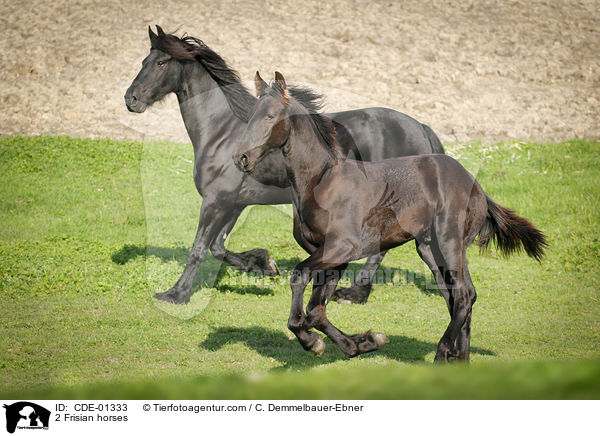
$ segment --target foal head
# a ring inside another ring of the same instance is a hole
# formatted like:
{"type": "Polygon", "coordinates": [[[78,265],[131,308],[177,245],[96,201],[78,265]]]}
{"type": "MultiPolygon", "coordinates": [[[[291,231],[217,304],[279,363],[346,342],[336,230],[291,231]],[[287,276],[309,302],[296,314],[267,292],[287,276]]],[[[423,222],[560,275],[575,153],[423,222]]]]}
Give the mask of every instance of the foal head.
{"type": "Polygon", "coordinates": [[[257,72],[255,76],[255,83],[257,95],[259,99],[251,115],[246,129],[237,151],[233,156],[236,166],[242,171],[249,173],[253,171],[256,165],[266,154],[283,146],[288,138],[291,130],[290,113],[290,98],[284,77],[279,72],[275,72],[275,78],[270,87],[257,72]]]}
{"type": "Polygon", "coordinates": [[[320,95],[307,88],[293,87],[288,87],[283,76],[279,72],[275,72],[275,77],[270,86],[263,80],[257,71],[255,78],[256,91],[259,99],[250,115],[247,127],[233,159],[237,167],[244,172],[251,173],[259,161],[269,152],[282,148],[285,154],[286,150],[285,145],[291,148],[290,135],[293,128],[307,142],[309,136],[316,138],[335,161],[339,158],[339,151],[337,146],[335,129],[331,119],[325,116],[320,112],[322,104],[320,95]]]}

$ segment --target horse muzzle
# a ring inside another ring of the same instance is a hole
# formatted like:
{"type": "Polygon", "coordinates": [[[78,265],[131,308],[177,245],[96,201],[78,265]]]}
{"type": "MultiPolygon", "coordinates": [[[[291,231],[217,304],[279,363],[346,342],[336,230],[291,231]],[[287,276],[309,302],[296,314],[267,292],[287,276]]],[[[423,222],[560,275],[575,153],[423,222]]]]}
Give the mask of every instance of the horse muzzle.
{"type": "Polygon", "coordinates": [[[125,97],[124,95],[125,102],[127,109],[131,112],[138,113],[142,113],[147,109],[147,105],[140,100],[134,91],[130,87],[126,92],[125,97]]]}

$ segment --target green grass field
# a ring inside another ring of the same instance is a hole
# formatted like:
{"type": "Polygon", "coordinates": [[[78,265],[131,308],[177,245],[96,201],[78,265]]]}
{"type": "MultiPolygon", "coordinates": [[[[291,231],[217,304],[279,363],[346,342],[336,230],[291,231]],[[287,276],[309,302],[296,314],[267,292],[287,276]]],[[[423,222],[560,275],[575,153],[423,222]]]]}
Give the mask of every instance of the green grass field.
{"type": "MultiPolygon", "coordinates": [[[[432,366],[435,347],[449,320],[443,299],[427,285],[431,276],[410,243],[391,252],[384,261],[379,282],[366,306],[329,304],[329,319],[344,331],[361,332],[370,328],[386,333],[392,342],[376,353],[349,360],[329,342],[321,359],[303,351],[286,327],[290,301],[288,277],[264,278],[249,276],[209,258],[199,275],[191,303],[182,307],[156,302],[151,295],[169,288],[181,274],[196,229],[200,201],[192,181],[192,152],[190,144],[117,142],[109,140],[78,140],[66,137],[6,137],[0,139],[0,323],[0,397],[123,398],[253,398],[600,398],[600,236],[600,143],[584,141],[549,144],[448,145],[448,151],[475,174],[490,197],[526,217],[547,234],[550,246],[541,265],[521,253],[506,260],[493,249],[481,255],[475,246],[469,250],[470,271],[479,296],[473,313],[471,365],[432,366]]],[[[293,241],[289,206],[247,208],[228,240],[228,248],[235,251],[266,247],[285,273],[306,255],[293,241]]]]}

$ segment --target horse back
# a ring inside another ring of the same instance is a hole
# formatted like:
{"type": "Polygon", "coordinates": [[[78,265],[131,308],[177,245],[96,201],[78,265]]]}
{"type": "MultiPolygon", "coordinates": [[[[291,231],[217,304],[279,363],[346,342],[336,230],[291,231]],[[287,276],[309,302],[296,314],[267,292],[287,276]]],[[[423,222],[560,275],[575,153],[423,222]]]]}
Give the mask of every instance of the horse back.
{"type": "Polygon", "coordinates": [[[353,110],[329,114],[336,128],[337,140],[343,155],[356,160],[369,161],[377,161],[397,157],[435,153],[444,153],[440,140],[430,128],[411,117],[405,114],[391,109],[377,107],[353,110]]]}

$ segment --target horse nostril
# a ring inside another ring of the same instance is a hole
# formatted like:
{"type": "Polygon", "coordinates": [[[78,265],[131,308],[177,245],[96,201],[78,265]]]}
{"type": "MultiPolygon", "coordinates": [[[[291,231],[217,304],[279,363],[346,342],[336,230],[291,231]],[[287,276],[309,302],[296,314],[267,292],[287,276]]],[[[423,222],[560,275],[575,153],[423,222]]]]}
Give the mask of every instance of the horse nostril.
{"type": "Polygon", "coordinates": [[[136,104],[138,99],[137,98],[135,95],[132,95],[131,98],[131,102],[134,106],[136,104]]]}
{"type": "Polygon", "coordinates": [[[248,159],[246,155],[244,153],[240,158],[240,162],[243,168],[247,168],[248,164],[248,159]]]}

